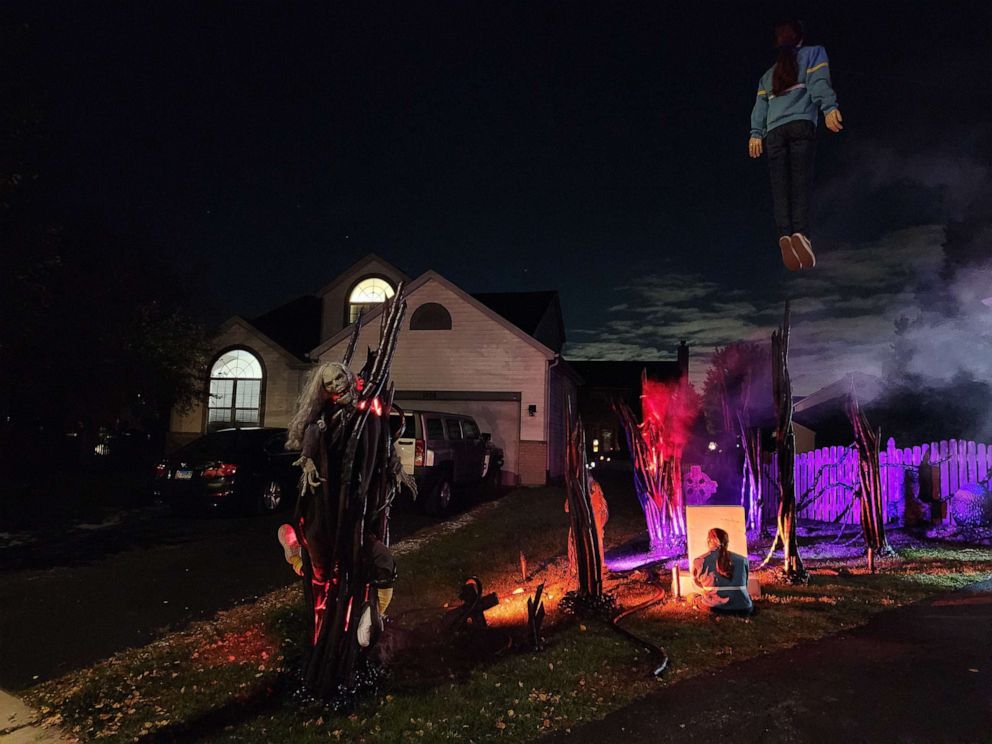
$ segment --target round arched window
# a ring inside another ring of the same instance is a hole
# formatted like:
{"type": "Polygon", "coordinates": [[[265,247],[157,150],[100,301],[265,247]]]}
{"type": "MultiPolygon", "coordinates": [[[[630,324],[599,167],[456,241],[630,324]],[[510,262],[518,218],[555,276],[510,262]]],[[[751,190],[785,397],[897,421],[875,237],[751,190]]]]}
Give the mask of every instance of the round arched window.
{"type": "Polygon", "coordinates": [[[363,309],[366,313],[393,296],[395,292],[394,287],[385,279],[378,277],[368,277],[359,281],[353,288],[349,296],[348,306],[349,306],[348,323],[354,323],[357,319],[359,314],[363,309]]]}
{"type": "Polygon", "coordinates": [[[452,320],[450,314],[444,306],[438,303],[425,303],[417,308],[412,314],[410,322],[410,330],[450,330],[452,327],[452,320]]]}
{"type": "Polygon", "coordinates": [[[207,429],[211,430],[234,426],[256,426],[261,424],[261,407],[264,373],[261,362],[257,356],[245,349],[233,349],[223,353],[215,360],[210,373],[207,429]]]}

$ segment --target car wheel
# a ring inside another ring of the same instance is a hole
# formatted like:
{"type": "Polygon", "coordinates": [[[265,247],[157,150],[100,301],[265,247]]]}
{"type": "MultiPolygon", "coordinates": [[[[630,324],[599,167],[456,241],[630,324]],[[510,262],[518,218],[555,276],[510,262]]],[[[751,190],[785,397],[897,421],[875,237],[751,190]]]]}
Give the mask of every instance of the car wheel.
{"type": "Polygon", "coordinates": [[[501,488],[502,476],[501,469],[498,465],[490,469],[484,482],[482,488],[482,496],[483,500],[493,500],[498,498],[501,494],[501,488]]]}
{"type": "Polygon", "coordinates": [[[425,509],[429,515],[436,516],[441,516],[449,509],[452,498],[452,490],[450,482],[447,478],[442,477],[437,483],[425,505],[425,509]]]}
{"type": "Polygon", "coordinates": [[[276,480],[270,480],[263,490],[260,499],[259,507],[262,513],[273,513],[279,510],[284,502],[284,490],[282,484],[276,480]]]}

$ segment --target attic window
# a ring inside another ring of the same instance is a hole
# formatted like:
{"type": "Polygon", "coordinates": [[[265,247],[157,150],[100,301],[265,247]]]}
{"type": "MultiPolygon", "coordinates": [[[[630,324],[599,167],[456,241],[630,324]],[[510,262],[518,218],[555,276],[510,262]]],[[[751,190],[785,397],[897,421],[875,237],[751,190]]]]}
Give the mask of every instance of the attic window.
{"type": "Polygon", "coordinates": [[[421,330],[450,330],[452,327],[452,322],[450,314],[443,305],[436,303],[425,303],[416,309],[410,318],[410,331],[421,330]]]}
{"type": "Polygon", "coordinates": [[[349,323],[354,323],[363,310],[367,313],[394,295],[395,291],[393,286],[385,279],[378,277],[368,277],[359,281],[353,288],[349,296],[349,323]]]}

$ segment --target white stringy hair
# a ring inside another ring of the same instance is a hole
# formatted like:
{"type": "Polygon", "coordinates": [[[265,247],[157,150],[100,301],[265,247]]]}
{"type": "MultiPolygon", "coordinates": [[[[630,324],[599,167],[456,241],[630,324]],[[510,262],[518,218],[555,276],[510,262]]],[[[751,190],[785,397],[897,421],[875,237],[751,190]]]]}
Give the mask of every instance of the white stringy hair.
{"type": "MultiPolygon", "coordinates": [[[[305,383],[296,404],[295,412],[289,424],[286,446],[286,450],[298,450],[302,449],[305,430],[308,424],[316,420],[325,402],[323,383],[323,373],[330,367],[345,367],[339,362],[328,362],[320,365],[312,370],[305,383]]],[[[350,371],[345,368],[346,372],[350,375],[350,371]]]]}

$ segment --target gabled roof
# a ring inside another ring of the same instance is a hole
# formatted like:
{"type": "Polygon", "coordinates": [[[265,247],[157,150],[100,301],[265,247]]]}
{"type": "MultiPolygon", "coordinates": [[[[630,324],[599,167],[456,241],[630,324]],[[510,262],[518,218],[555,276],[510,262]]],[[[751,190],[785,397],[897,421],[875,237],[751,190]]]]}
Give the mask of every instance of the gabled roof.
{"type": "Polygon", "coordinates": [[[221,334],[233,327],[239,326],[250,332],[275,349],[282,355],[291,366],[299,366],[307,361],[286,349],[281,343],[261,330],[250,321],[240,316],[236,315],[228,319],[218,327],[217,333],[221,334]]]}
{"type": "Polygon", "coordinates": [[[642,370],[647,370],[648,379],[662,381],[678,381],[682,373],[678,361],[606,361],[570,360],[569,363],[583,379],[585,388],[631,388],[640,390],[642,370]]]}
{"type": "Polygon", "coordinates": [[[251,320],[251,324],[298,359],[305,361],[307,352],[320,342],[322,307],[321,298],[311,295],[304,295],[251,320]]]}
{"type": "Polygon", "coordinates": [[[485,293],[477,293],[471,294],[474,298],[515,325],[528,334],[534,336],[541,322],[558,299],[558,291],[548,290],[545,291],[485,293]]]}
{"type": "Polygon", "coordinates": [[[315,293],[318,296],[323,296],[336,286],[349,277],[361,271],[361,269],[371,263],[377,262],[385,264],[395,270],[397,274],[401,276],[404,282],[410,280],[405,273],[393,264],[374,253],[369,253],[359,259],[342,271],[337,274],[334,279],[329,282],[315,293]]]}
{"type": "MultiPolygon", "coordinates": [[[[546,355],[550,358],[555,356],[556,352],[535,338],[515,324],[445,278],[432,270],[428,270],[404,288],[406,294],[411,294],[429,281],[436,281],[487,316],[499,323],[514,334],[546,355]]],[[[310,351],[310,357],[315,358],[351,335],[353,325],[349,325],[310,351]]],[[[367,323],[379,317],[383,310],[383,305],[380,305],[368,313],[363,322],[367,323]]]]}
{"type": "Polygon", "coordinates": [[[869,374],[858,372],[852,372],[794,403],[793,410],[795,414],[809,420],[814,420],[825,411],[835,409],[843,411],[848,397],[853,390],[861,404],[875,400],[883,391],[884,385],[881,379],[869,374]]]}

